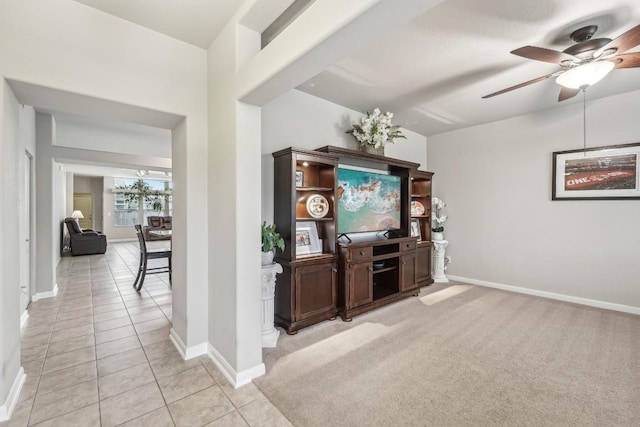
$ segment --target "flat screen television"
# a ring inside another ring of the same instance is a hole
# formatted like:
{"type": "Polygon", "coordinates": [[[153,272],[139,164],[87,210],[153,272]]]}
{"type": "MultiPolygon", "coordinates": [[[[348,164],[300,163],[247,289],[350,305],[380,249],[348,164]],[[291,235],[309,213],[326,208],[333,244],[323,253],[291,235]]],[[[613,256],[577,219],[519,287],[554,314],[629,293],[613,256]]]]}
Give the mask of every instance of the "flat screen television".
{"type": "Polygon", "coordinates": [[[342,234],[379,231],[397,229],[401,227],[401,180],[399,176],[389,175],[358,169],[338,167],[338,189],[337,193],[338,219],[337,230],[338,234],[342,234]]]}

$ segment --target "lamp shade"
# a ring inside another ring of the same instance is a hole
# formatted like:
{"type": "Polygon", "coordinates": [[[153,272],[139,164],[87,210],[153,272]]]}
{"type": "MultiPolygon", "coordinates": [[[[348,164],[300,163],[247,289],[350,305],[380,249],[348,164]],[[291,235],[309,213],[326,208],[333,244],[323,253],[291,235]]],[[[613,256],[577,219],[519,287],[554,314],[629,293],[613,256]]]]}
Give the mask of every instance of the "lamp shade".
{"type": "Polygon", "coordinates": [[[84,217],[83,213],[79,210],[74,210],[71,216],[73,218],[79,219],[83,219],[84,217]]]}
{"type": "Polygon", "coordinates": [[[606,76],[614,67],[614,63],[609,61],[598,61],[596,62],[592,62],[572,68],[560,75],[556,79],[556,83],[567,88],[578,89],[586,86],[590,86],[596,83],[606,76]]]}

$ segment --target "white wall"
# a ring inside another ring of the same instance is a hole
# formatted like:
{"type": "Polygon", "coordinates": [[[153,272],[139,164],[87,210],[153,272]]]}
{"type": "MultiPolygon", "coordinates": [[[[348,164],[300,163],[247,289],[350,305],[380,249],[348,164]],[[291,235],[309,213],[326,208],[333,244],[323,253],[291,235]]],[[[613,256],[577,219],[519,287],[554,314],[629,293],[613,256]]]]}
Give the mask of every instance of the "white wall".
{"type": "MultiPolygon", "coordinates": [[[[105,119],[126,120],[121,111],[133,113],[132,121],[145,124],[154,119],[163,120],[168,116],[182,117],[181,141],[172,140],[173,156],[184,161],[173,167],[174,201],[183,205],[174,211],[173,266],[173,290],[178,299],[189,301],[189,306],[174,304],[174,328],[187,345],[206,343],[207,332],[206,285],[208,278],[206,227],[202,222],[207,210],[206,183],[203,178],[207,173],[207,52],[203,50],[73,1],[65,0],[4,0],[0,17],[0,75],[9,80],[29,84],[32,98],[48,105],[33,105],[74,112],[80,106],[69,101],[70,96],[84,95],[85,116],[102,110],[105,119]],[[145,109],[149,114],[133,114],[135,108],[145,109]],[[37,94],[47,93],[46,100],[37,94]]],[[[39,252],[36,261],[40,266],[42,259],[60,251],[47,243],[46,254],[39,252]]],[[[70,149],[56,146],[62,162],[70,149]]],[[[57,209],[49,203],[49,219],[57,215],[57,209]]],[[[5,227],[13,226],[10,220],[4,222],[5,227]]],[[[49,163],[44,170],[52,172],[49,163]]]]}
{"type": "MultiPolygon", "coordinates": [[[[445,237],[450,243],[446,253],[453,258],[447,274],[461,277],[639,308],[640,294],[638,287],[640,268],[637,258],[640,253],[640,201],[551,201],[552,152],[581,148],[583,144],[582,133],[582,104],[576,104],[434,136],[428,139],[428,168],[434,172],[434,195],[444,198],[449,219],[445,225],[445,237]]],[[[587,102],[587,143],[590,147],[639,142],[640,122],[637,116],[640,95],[639,91],[587,102]]]]}
{"type": "Polygon", "coordinates": [[[0,80],[0,134],[2,143],[0,143],[0,223],[4,224],[0,241],[0,311],[2,318],[0,325],[0,357],[2,361],[0,372],[0,421],[7,418],[14,402],[11,393],[16,381],[20,381],[19,372],[21,363],[20,358],[20,332],[19,289],[20,285],[19,269],[14,267],[20,265],[19,250],[21,246],[18,223],[11,224],[10,218],[16,218],[16,207],[20,206],[19,199],[19,186],[16,185],[24,174],[20,166],[23,154],[23,147],[20,141],[20,106],[11,89],[4,80],[0,80]]]}
{"type": "MultiPolygon", "coordinates": [[[[314,149],[329,145],[353,149],[358,149],[357,139],[344,131],[351,129],[352,124],[359,122],[363,114],[297,90],[292,90],[263,107],[262,112],[262,218],[269,223],[273,222],[273,158],[271,153],[287,147],[314,149]]],[[[422,170],[426,170],[427,158],[426,137],[402,128],[403,134],[407,137],[385,147],[385,156],[419,163],[422,170]]]]}
{"type": "Polygon", "coordinates": [[[260,332],[260,290],[258,285],[260,281],[259,234],[260,223],[259,216],[260,188],[256,184],[260,163],[260,108],[237,102],[235,89],[238,58],[259,49],[260,41],[259,34],[240,28],[232,21],[220,34],[209,48],[209,138],[210,142],[208,183],[209,199],[209,264],[216,275],[210,275],[209,292],[209,341],[214,349],[212,354],[232,383],[241,385],[264,373],[260,332]]]}
{"type": "MultiPolygon", "coordinates": [[[[36,177],[35,188],[37,204],[36,215],[36,227],[33,242],[36,247],[36,272],[34,294],[44,294],[53,292],[56,287],[56,277],[55,270],[59,254],[59,236],[64,215],[60,218],[54,199],[58,194],[55,176],[56,166],[51,154],[52,142],[55,138],[55,122],[51,114],[41,113],[36,113],[36,150],[37,154],[35,163],[36,177]]],[[[66,201],[66,196],[62,198],[66,201]]]]}
{"type": "Polygon", "coordinates": [[[57,132],[56,144],[60,146],[85,149],[154,157],[171,158],[171,130],[124,123],[109,125],[96,120],[81,122],[73,120],[66,116],[62,115],[62,120],[56,114],[57,132]]]}

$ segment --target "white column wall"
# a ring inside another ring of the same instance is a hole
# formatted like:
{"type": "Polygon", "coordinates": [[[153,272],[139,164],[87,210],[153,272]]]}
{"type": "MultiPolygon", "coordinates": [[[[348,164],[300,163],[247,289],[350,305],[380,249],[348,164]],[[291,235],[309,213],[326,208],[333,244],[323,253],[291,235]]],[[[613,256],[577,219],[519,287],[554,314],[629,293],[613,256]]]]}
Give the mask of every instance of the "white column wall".
{"type": "MultiPolygon", "coordinates": [[[[2,3],[0,18],[0,75],[10,79],[109,101],[187,117],[186,141],[178,146],[183,152],[173,154],[187,160],[173,170],[173,182],[182,182],[183,196],[175,196],[185,204],[185,210],[177,209],[174,215],[174,227],[183,232],[174,234],[174,294],[185,293],[189,301],[187,306],[178,306],[173,310],[176,317],[187,314],[179,312],[186,309],[190,322],[177,332],[187,346],[205,343],[207,338],[207,289],[187,293],[187,289],[207,282],[206,229],[207,196],[205,179],[207,166],[207,92],[206,51],[112,16],[74,1],[64,0],[7,0],[2,3]]],[[[49,264],[52,253],[45,254],[38,250],[36,262],[49,264]]],[[[47,241],[46,250],[53,253],[52,236],[36,236],[47,241]]],[[[43,166],[47,177],[52,171],[52,163],[43,166]]],[[[47,201],[50,218],[54,213],[52,204],[47,201]]],[[[106,108],[99,111],[114,112],[106,108]]]]}
{"type": "Polygon", "coordinates": [[[209,48],[209,166],[209,209],[210,215],[209,262],[215,274],[211,275],[209,287],[209,340],[212,354],[227,376],[234,384],[241,385],[264,372],[261,355],[260,320],[260,288],[255,285],[260,283],[259,238],[260,219],[259,214],[260,188],[255,178],[259,177],[260,118],[259,108],[246,105],[236,101],[234,89],[237,60],[246,56],[246,52],[238,53],[244,49],[252,50],[259,49],[259,36],[251,37],[246,29],[233,23],[228,25],[209,48]]]}
{"type": "MultiPolygon", "coordinates": [[[[640,252],[640,200],[551,201],[552,152],[583,147],[582,103],[578,103],[545,111],[438,135],[428,138],[429,167],[434,173],[434,194],[447,202],[446,212],[449,218],[445,225],[445,238],[450,242],[446,253],[453,258],[447,270],[448,275],[486,285],[508,287],[516,290],[605,307],[640,313],[640,294],[638,287],[640,268],[637,257],[640,252]]],[[[640,122],[637,116],[640,90],[615,96],[587,101],[587,145],[591,147],[639,142],[640,122]]]]}
{"type": "Polygon", "coordinates": [[[21,247],[18,223],[16,219],[16,209],[19,205],[19,183],[22,171],[20,164],[23,148],[20,142],[20,107],[16,98],[11,89],[4,80],[0,80],[0,134],[1,138],[0,149],[0,223],[4,224],[0,241],[0,311],[2,318],[0,325],[0,357],[2,361],[0,372],[0,421],[6,419],[15,401],[16,383],[20,383],[20,314],[19,310],[20,286],[19,269],[14,267],[20,264],[19,251],[15,249],[21,247]],[[11,219],[17,223],[12,224],[11,219]]]}
{"type": "Polygon", "coordinates": [[[207,271],[210,267],[208,263],[209,248],[207,238],[209,226],[208,221],[208,202],[207,161],[208,149],[206,138],[201,139],[196,124],[201,120],[206,120],[206,108],[193,117],[190,116],[172,130],[173,170],[173,226],[172,249],[174,254],[185,254],[185,257],[173,257],[173,322],[172,336],[187,358],[207,353],[208,341],[209,308],[208,304],[209,292],[208,286],[209,278],[207,271]],[[197,136],[198,145],[190,145],[194,132],[197,136]],[[182,221],[175,220],[181,217],[182,221]]]}
{"type": "Polygon", "coordinates": [[[35,188],[37,204],[36,215],[36,227],[33,242],[36,248],[36,273],[34,290],[36,298],[51,296],[57,291],[56,276],[56,264],[59,254],[59,247],[55,246],[60,227],[58,222],[58,230],[54,226],[54,222],[64,220],[58,217],[58,212],[55,208],[54,198],[57,194],[55,186],[54,162],[51,153],[52,142],[55,138],[55,122],[51,114],[41,113],[36,113],[36,135],[37,155],[35,163],[36,175],[36,184],[35,188]]]}

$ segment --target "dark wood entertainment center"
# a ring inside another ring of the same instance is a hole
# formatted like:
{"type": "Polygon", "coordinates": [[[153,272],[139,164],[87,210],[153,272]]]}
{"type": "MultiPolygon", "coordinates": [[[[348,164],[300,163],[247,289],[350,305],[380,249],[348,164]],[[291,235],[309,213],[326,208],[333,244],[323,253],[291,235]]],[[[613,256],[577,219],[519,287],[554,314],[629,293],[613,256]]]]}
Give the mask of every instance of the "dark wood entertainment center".
{"type": "Polygon", "coordinates": [[[282,265],[284,271],[277,279],[275,302],[275,323],[292,335],[304,327],[339,316],[348,322],[355,316],[409,296],[418,294],[420,287],[432,283],[430,260],[431,256],[430,229],[431,185],[432,173],[418,170],[419,164],[332,146],[327,146],[314,150],[288,148],[274,153],[274,223],[287,244],[285,250],[276,254],[275,261],[282,265]],[[338,202],[340,196],[337,183],[338,165],[374,169],[400,178],[400,227],[387,232],[338,234],[338,202]],[[411,222],[420,232],[420,237],[411,237],[411,222]],[[422,208],[412,213],[412,201],[422,208]]]}

